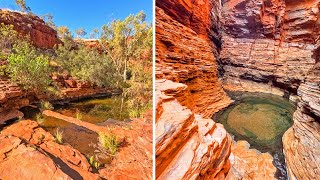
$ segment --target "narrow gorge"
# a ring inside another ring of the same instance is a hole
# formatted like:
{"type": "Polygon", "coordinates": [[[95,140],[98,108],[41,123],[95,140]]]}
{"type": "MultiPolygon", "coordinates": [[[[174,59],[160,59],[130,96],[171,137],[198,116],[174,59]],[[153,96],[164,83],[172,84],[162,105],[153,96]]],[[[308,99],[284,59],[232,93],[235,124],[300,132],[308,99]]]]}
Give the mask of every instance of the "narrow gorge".
{"type": "Polygon", "coordinates": [[[156,123],[156,179],[317,179],[320,174],[320,64],[320,2],[316,0],[295,1],[291,0],[178,0],[157,0],[156,5],[156,123]],[[269,139],[276,139],[274,143],[275,151],[254,144],[254,140],[269,139]],[[228,119],[220,120],[223,116],[228,119]],[[248,97],[243,98],[247,93],[248,97]]]}

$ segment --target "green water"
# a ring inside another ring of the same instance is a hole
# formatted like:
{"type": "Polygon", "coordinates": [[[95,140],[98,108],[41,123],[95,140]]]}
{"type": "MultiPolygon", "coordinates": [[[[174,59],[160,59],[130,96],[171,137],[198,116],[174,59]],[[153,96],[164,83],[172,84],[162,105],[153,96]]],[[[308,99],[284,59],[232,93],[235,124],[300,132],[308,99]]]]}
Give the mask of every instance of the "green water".
{"type": "MultiPolygon", "coordinates": [[[[80,101],[76,102],[72,102],[64,105],[54,105],[54,111],[72,117],[77,117],[77,114],[80,114],[82,122],[83,121],[89,122],[94,124],[103,125],[114,123],[121,123],[129,118],[129,114],[127,110],[125,98],[124,100],[121,96],[112,96],[114,97],[100,98],[80,101]]],[[[87,129],[62,120],[51,117],[44,116],[44,121],[39,125],[49,132],[54,135],[58,128],[63,132],[63,142],[69,144],[73,147],[78,150],[83,154],[88,155],[92,155],[95,149],[89,144],[96,144],[97,142],[98,135],[94,132],[87,129]]],[[[36,120],[36,114],[40,112],[39,109],[34,109],[29,107],[22,109],[23,113],[25,114],[25,118],[30,119],[36,120]]]]}
{"type": "Polygon", "coordinates": [[[213,118],[215,121],[223,124],[227,131],[233,135],[235,140],[245,140],[249,142],[252,148],[258,149],[262,152],[269,152],[274,158],[274,164],[278,170],[278,179],[285,179],[286,177],[284,158],[282,151],[282,137],[285,131],[292,126],[292,115],[295,109],[295,106],[287,100],[281,97],[273,95],[260,93],[233,93],[229,96],[236,101],[225,109],[215,114],[213,118]]]}

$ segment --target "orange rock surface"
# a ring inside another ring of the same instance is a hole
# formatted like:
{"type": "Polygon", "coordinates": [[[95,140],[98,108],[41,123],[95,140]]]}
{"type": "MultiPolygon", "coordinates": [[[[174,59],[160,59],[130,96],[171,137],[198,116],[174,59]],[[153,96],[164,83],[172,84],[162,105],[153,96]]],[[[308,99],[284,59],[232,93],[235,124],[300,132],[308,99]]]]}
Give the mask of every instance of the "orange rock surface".
{"type": "MultiPolygon", "coordinates": [[[[201,114],[205,117],[209,117],[222,108],[227,106],[231,101],[226,95],[222,88],[217,76],[217,67],[215,53],[217,50],[216,46],[203,36],[207,34],[199,34],[191,28],[183,24],[169,16],[166,11],[158,7],[156,9],[156,45],[156,78],[165,78],[177,82],[183,83],[187,85],[189,94],[181,98],[177,97],[177,98],[182,105],[186,106],[194,112],[201,114]]],[[[201,24],[206,22],[197,22],[201,24]]]]}
{"type": "Polygon", "coordinates": [[[226,179],[232,180],[241,179],[275,179],[276,168],[273,164],[273,157],[268,153],[262,153],[254,149],[249,149],[250,145],[248,142],[244,141],[233,142],[232,148],[232,152],[229,158],[231,163],[231,168],[228,174],[226,179]]]}
{"type": "Polygon", "coordinates": [[[28,120],[24,120],[12,125],[1,131],[0,140],[0,146],[2,146],[0,153],[0,177],[4,179],[23,179],[27,177],[31,179],[45,178],[62,179],[77,179],[81,178],[88,179],[100,179],[99,176],[90,172],[90,166],[85,157],[78,151],[67,145],[61,145],[55,142],[53,136],[38,126],[38,124],[34,121],[28,120]],[[9,167],[16,167],[14,168],[7,168],[9,167]]]}
{"type": "Polygon", "coordinates": [[[135,119],[129,124],[130,128],[124,128],[120,126],[109,124],[111,125],[98,125],[90,123],[71,117],[66,116],[46,109],[43,113],[44,115],[64,120],[71,123],[84,127],[97,133],[104,133],[109,134],[111,130],[114,134],[116,134],[119,140],[125,141],[127,145],[121,147],[114,160],[105,168],[99,170],[100,176],[105,178],[118,179],[128,178],[129,179],[143,179],[147,180],[152,178],[152,122],[152,114],[151,110],[146,117],[146,119],[135,119]],[[112,130],[109,129],[112,125],[112,130]]]}
{"type": "Polygon", "coordinates": [[[188,87],[186,85],[179,83],[173,83],[172,81],[163,79],[164,80],[157,80],[156,85],[157,98],[156,101],[157,107],[161,107],[162,111],[157,115],[156,132],[156,179],[197,179],[195,178],[205,179],[224,178],[230,167],[228,158],[230,153],[231,142],[232,144],[231,138],[221,124],[215,123],[213,120],[204,118],[200,115],[192,113],[192,111],[186,107],[182,106],[175,97],[175,96],[188,87]]]}
{"type": "Polygon", "coordinates": [[[319,149],[320,145],[320,77],[320,64],[318,63],[309,73],[305,82],[301,84],[298,90],[298,93],[300,101],[297,109],[293,116],[294,123],[292,128],[291,128],[284,134],[283,138],[284,152],[286,156],[286,162],[288,166],[288,173],[291,179],[317,179],[320,174],[320,153],[319,149]]]}
{"type": "Polygon", "coordinates": [[[15,30],[20,33],[24,35],[30,35],[30,38],[34,45],[40,48],[44,48],[45,49],[54,47],[54,45],[61,43],[57,35],[57,31],[45,24],[45,22],[37,16],[24,14],[19,12],[15,12],[7,10],[4,10],[0,9],[0,23],[8,24],[12,24],[13,25],[15,30]]]}

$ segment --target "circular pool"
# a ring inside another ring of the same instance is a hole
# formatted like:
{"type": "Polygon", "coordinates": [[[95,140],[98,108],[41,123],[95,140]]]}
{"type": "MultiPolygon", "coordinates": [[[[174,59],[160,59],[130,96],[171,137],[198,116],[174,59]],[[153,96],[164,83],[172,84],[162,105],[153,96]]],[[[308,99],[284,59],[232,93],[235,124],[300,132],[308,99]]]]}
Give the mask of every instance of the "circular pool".
{"type": "Polygon", "coordinates": [[[223,124],[226,130],[233,136],[234,140],[245,140],[249,142],[252,148],[254,148],[262,152],[269,152],[274,158],[274,164],[278,170],[278,177],[286,177],[284,157],[282,150],[282,137],[285,131],[291,127],[293,123],[292,120],[292,116],[295,109],[295,106],[286,99],[274,95],[259,93],[238,93],[229,94],[234,101],[231,105],[215,114],[213,118],[216,122],[223,124]]]}

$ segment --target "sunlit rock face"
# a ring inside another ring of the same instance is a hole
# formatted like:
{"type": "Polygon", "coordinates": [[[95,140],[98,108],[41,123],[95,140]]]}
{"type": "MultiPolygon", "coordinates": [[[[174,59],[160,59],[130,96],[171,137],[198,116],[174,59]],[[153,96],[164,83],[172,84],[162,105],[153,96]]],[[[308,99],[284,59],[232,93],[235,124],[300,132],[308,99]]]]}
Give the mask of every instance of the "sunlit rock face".
{"type": "Polygon", "coordinates": [[[231,90],[235,90],[257,92],[266,92],[281,95],[290,95],[297,96],[298,106],[293,116],[294,124],[285,134],[283,138],[284,151],[286,158],[288,173],[291,179],[314,179],[319,174],[319,128],[319,112],[320,108],[319,103],[319,64],[319,30],[320,26],[319,13],[320,2],[316,0],[305,0],[301,1],[285,0],[280,0],[276,1],[270,0],[227,0],[222,2],[222,7],[221,20],[223,32],[222,39],[222,47],[219,62],[219,72],[224,88],[231,90]]]}
{"type": "Polygon", "coordinates": [[[283,137],[284,151],[286,155],[286,160],[288,167],[288,173],[292,179],[315,179],[319,177],[320,171],[319,167],[320,165],[320,153],[319,149],[320,145],[320,77],[320,64],[318,63],[310,72],[307,77],[305,82],[301,84],[298,90],[299,100],[298,107],[293,117],[294,123],[293,127],[286,132],[283,137]]]}
{"type": "Polygon", "coordinates": [[[228,105],[230,100],[222,89],[221,85],[218,79],[217,65],[216,60],[218,56],[218,48],[220,45],[219,35],[218,13],[214,13],[219,11],[219,1],[179,1],[162,0],[157,1],[156,16],[156,42],[157,46],[156,51],[156,78],[165,78],[177,82],[183,83],[187,85],[189,94],[181,98],[177,97],[181,104],[190,108],[193,112],[201,114],[205,117],[209,117],[215,112],[228,105]]]}
{"type": "Polygon", "coordinates": [[[184,95],[188,88],[186,85],[179,83],[175,83],[169,80],[162,79],[156,81],[156,103],[157,107],[156,126],[156,179],[213,179],[224,179],[230,168],[229,156],[231,151],[231,145],[232,141],[230,136],[226,131],[221,124],[215,122],[210,119],[203,118],[202,115],[195,114],[189,109],[179,103],[175,97],[184,95]]]}
{"type": "Polygon", "coordinates": [[[12,24],[13,25],[15,30],[20,33],[24,35],[30,35],[30,39],[36,47],[47,49],[45,48],[52,48],[57,44],[61,43],[57,35],[57,31],[45,24],[45,23],[42,19],[37,16],[25,14],[18,12],[14,12],[7,10],[1,10],[0,8],[0,23],[8,24],[12,24]]]}
{"type": "Polygon", "coordinates": [[[308,71],[315,65],[315,58],[313,57],[314,43],[319,34],[319,1],[315,0],[297,1],[286,1],[282,0],[276,1],[269,0],[265,1],[259,0],[230,0],[228,1],[223,1],[221,19],[223,31],[222,49],[220,57],[220,74],[223,79],[224,87],[231,90],[240,90],[264,92],[268,92],[280,95],[287,94],[296,95],[298,87],[304,80],[308,71]]]}

